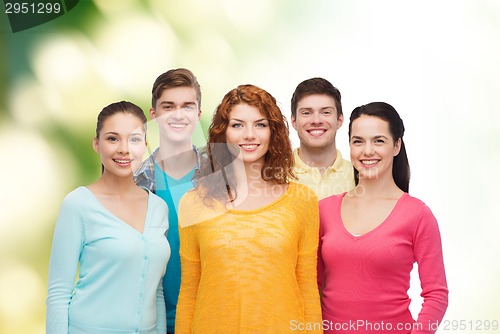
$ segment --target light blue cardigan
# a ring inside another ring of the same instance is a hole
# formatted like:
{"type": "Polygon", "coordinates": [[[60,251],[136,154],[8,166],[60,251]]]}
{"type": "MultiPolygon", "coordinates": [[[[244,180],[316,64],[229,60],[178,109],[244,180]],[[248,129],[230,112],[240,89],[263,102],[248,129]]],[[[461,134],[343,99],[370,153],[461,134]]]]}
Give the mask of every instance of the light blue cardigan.
{"type": "Polygon", "coordinates": [[[166,327],[162,280],[170,254],[170,248],[165,237],[168,227],[168,209],[164,201],[149,191],[148,208],[144,230],[142,234],[115,216],[104,207],[87,187],[79,187],[67,195],[62,204],[54,233],[50,262],[46,322],[46,334],[79,333],[105,334],[118,333],[166,333],[166,327]],[[74,282],[79,264],[79,275],[74,282]]]}

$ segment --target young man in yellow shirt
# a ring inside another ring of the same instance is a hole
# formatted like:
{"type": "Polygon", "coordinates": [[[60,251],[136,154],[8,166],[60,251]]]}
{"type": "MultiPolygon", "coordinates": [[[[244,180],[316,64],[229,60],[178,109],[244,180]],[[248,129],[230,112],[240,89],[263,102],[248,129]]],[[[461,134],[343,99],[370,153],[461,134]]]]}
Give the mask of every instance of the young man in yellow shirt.
{"type": "Polygon", "coordinates": [[[336,134],[344,120],[341,103],[341,93],[330,82],[322,78],[311,78],[300,83],[296,88],[291,100],[291,118],[293,128],[297,131],[300,142],[300,147],[294,150],[294,170],[299,182],[308,186],[315,191],[319,199],[351,190],[355,186],[354,181],[353,167],[349,161],[343,159],[341,153],[336,147],[336,134]]]}

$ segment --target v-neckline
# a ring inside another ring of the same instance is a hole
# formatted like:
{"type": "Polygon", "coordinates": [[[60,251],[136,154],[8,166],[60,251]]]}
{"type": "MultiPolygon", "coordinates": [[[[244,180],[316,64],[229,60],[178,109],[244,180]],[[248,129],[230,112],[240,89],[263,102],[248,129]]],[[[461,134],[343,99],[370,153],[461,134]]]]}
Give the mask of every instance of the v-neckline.
{"type": "Polygon", "coordinates": [[[143,230],[142,232],[138,230],[117,216],[108,209],[98,198],[88,187],[84,186],[83,186],[88,192],[91,196],[98,204],[102,209],[115,219],[121,223],[142,236],[144,236],[146,229],[148,225],[150,209],[150,205],[151,193],[148,189],[145,188],[141,188],[147,191],[148,195],[146,216],[144,221],[143,230]]]}
{"type": "Polygon", "coordinates": [[[338,212],[337,212],[339,219],[341,227],[346,234],[351,238],[357,240],[367,237],[383,227],[392,217],[397,208],[399,207],[401,202],[408,194],[405,192],[398,198],[394,206],[389,213],[385,219],[379,224],[372,229],[360,235],[356,235],[350,232],[346,227],[343,220],[342,215],[342,205],[345,195],[346,197],[347,192],[342,195],[340,200],[340,204],[338,207],[338,212]]]}

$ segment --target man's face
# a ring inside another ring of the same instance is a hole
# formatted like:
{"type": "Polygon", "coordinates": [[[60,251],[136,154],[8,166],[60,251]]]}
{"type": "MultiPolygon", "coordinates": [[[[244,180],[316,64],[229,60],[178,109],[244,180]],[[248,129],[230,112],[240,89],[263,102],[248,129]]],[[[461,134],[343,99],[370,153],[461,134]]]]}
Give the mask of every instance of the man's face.
{"type": "Polygon", "coordinates": [[[195,89],[190,87],[175,87],[164,90],[158,99],[155,107],[150,109],[150,116],[157,121],[162,139],[168,141],[178,143],[182,143],[187,141],[191,142],[196,125],[200,119],[201,111],[198,103],[195,89]]]}
{"type": "Polygon", "coordinates": [[[335,147],[335,139],[337,131],[343,123],[343,116],[337,117],[337,111],[334,98],[324,94],[313,94],[306,96],[299,100],[297,106],[296,117],[292,117],[292,125],[297,132],[302,147],[312,150],[320,150],[335,147]]]}

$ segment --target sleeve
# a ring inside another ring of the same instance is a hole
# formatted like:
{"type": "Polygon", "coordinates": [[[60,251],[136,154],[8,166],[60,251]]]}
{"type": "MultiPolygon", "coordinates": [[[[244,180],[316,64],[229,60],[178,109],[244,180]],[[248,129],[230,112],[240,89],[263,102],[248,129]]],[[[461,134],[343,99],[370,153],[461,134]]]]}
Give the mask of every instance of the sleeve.
{"type": "Polygon", "coordinates": [[[177,334],[192,333],[192,323],[195,309],[198,290],[201,274],[201,263],[198,243],[195,231],[196,225],[188,226],[191,224],[186,221],[191,213],[192,208],[186,204],[184,197],[180,202],[179,207],[179,225],[180,247],[181,271],[181,283],[178,302],[176,310],[175,333],[177,334]]]}
{"type": "MultiPolygon", "coordinates": [[[[305,323],[322,323],[321,309],[317,281],[317,254],[318,248],[319,220],[318,201],[316,196],[312,191],[308,194],[308,198],[304,199],[305,205],[305,213],[303,217],[303,231],[299,243],[298,260],[296,270],[296,275],[304,306],[304,319],[305,323]]],[[[307,333],[322,333],[322,330],[314,331],[311,330],[307,333]]]]}
{"type": "Polygon", "coordinates": [[[418,268],[422,291],[423,303],[422,308],[418,316],[417,323],[422,324],[414,327],[412,334],[422,333],[426,333],[430,334],[435,332],[428,324],[440,323],[444,315],[448,305],[448,290],[443,259],[441,239],[437,221],[428,207],[424,206],[423,213],[417,227],[414,238],[414,253],[418,268]]]}
{"type": "Polygon", "coordinates": [[[164,280],[160,280],[157,288],[156,297],[156,304],[157,320],[157,324],[156,328],[158,334],[164,334],[167,332],[166,317],[166,312],[164,300],[163,286],[162,281],[164,280]]]}
{"type": "MultiPolygon", "coordinates": [[[[164,296],[163,281],[164,276],[163,275],[159,282],[156,293],[156,301],[157,323],[157,334],[164,334],[167,332],[166,313],[166,308],[164,296]]],[[[168,206],[161,200],[159,201],[164,208],[164,216],[158,221],[164,221],[168,222],[168,210],[168,206]]],[[[167,223],[165,227],[165,231],[164,233],[165,239],[167,238],[168,228],[168,223],[167,223]]]]}
{"type": "Polygon", "coordinates": [[[63,201],[57,221],[54,233],[50,258],[48,284],[48,296],[46,302],[47,306],[46,319],[46,334],[68,334],[68,318],[69,304],[71,299],[79,261],[80,255],[82,251],[84,242],[84,220],[80,209],[78,209],[78,200],[69,194],[63,201]]]}

